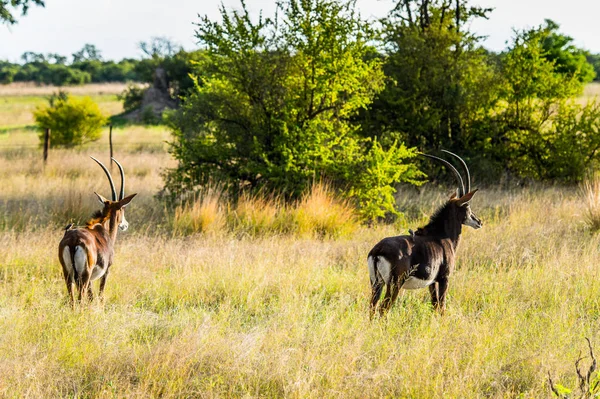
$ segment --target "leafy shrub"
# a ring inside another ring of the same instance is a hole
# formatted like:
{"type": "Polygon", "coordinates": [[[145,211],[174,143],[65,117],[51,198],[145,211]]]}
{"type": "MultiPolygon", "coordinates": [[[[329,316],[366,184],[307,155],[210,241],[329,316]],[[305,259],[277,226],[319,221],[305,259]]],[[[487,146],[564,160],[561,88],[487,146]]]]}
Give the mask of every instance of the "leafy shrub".
{"type": "Polygon", "coordinates": [[[490,119],[490,131],[483,150],[502,162],[503,166],[508,168],[519,176],[541,180],[560,180],[570,182],[581,181],[588,165],[598,158],[600,145],[600,103],[591,100],[583,106],[574,99],[581,91],[582,86],[577,71],[569,74],[556,69],[555,61],[549,60],[542,45],[546,32],[540,28],[518,33],[510,50],[505,56],[502,63],[502,81],[501,94],[503,101],[499,103],[490,119]]]}
{"type": "MultiPolygon", "coordinates": [[[[60,92],[50,97],[48,106],[40,107],[34,111],[34,117],[37,125],[40,130],[51,129],[51,146],[71,147],[97,140],[101,137],[101,129],[107,123],[107,119],[103,116],[98,105],[89,97],[77,98],[72,97],[60,92]]],[[[40,135],[40,141],[44,139],[43,131],[40,135]]]]}
{"type": "Polygon", "coordinates": [[[124,112],[130,112],[137,109],[141,106],[144,93],[145,89],[139,86],[134,85],[130,84],[123,92],[118,95],[118,99],[123,102],[124,112]]]}
{"type": "MultiPolygon", "coordinates": [[[[356,15],[353,2],[326,0],[303,2],[289,0],[278,3],[280,21],[261,19],[253,23],[242,1],[242,12],[222,10],[222,23],[214,23],[206,17],[199,23],[198,39],[207,47],[206,56],[198,65],[203,74],[194,74],[196,85],[179,110],[169,117],[175,139],[170,149],[180,165],[167,173],[167,188],[176,195],[199,189],[209,181],[224,181],[234,190],[243,187],[256,191],[269,190],[281,193],[289,200],[300,199],[316,180],[330,181],[340,193],[347,194],[360,205],[371,204],[366,191],[376,190],[399,181],[414,182],[419,176],[416,167],[407,161],[415,150],[390,148],[394,155],[387,157],[386,175],[394,175],[398,180],[360,177],[372,171],[363,167],[366,161],[372,162],[371,141],[358,135],[359,125],[353,121],[359,110],[367,106],[385,84],[380,61],[366,56],[372,51],[368,44],[375,36],[368,23],[356,15]],[[358,180],[362,187],[353,187],[358,180]]],[[[372,199],[377,202],[362,213],[365,218],[373,219],[395,207],[392,195],[372,199]]],[[[378,146],[380,153],[387,153],[387,149],[378,146]]]]}

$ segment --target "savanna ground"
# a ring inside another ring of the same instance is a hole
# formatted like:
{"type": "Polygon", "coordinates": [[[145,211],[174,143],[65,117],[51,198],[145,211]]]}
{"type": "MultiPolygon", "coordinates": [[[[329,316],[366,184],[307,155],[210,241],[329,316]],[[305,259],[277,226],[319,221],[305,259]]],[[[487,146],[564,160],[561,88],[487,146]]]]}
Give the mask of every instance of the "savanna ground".
{"type": "MultiPolygon", "coordinates": [[[[538,187],[482,190],[473,200],[473,208],[485,225],[477,231],[466,228],[459,248],[457,269],[451,279],[447,313],[442,317],[431,311],[427,290],[407,291],[386,318],[368,321],[369,279],[365,261],[368,250],[381,238],[417,227],[447,196],[450,191],[434,187],[400,193],[399,201],[408,218],[399,225],[368,228],[354,222],[347,208],[319,189],[294,206],[283,206],[274,199],[248,198],[233,207],[213,192],[195,206],[171,212],[154,196],[162,186],[161,169],[173,165],[164,142],[170,137],[165,128],[127,127],[115,130],[115,156],[126,168],[128,193],[140,193],[126,212],[131,228],[120,235],[103,305],[97,302],[72,310],[68,305],[56,248],[68,221],[82,222],[98,206],[92,191],[108,194],[108,182],[89,154],[108,160],[107,138],[77,150],[52,150],[44,168],[36,132],[30,128],[32,110],[45,94],[18,92],[0,95],[0,396],[7,397],[408,397],[412,398],[523,397],[550,397],[546,376],[566,386],[575,387],[574,361],[586,347],[585,336],[600,350],[600,238],[585,227],[586,208],[577,188],[538,187]]],[[[89,89],[108,115],[121,111],[115,94],[89,89]]]]}

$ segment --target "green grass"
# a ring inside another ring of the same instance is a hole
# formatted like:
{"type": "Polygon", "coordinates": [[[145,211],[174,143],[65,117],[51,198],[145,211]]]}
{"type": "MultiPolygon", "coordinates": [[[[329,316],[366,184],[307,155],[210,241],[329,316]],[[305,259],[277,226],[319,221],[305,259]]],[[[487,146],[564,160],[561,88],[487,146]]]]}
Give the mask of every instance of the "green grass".
{"type": "MultiPolygon", "coordinates": [[[[173,231],[173,217],[154,196],[163,185],[161,171],[175,164],[166,152],[167,131],[163,128],[128,127],[115,130],[116,156],[126,168],[128,193],[139,193],[126,212],[131,229],[119,235],[114,263],[106,288],[106,304],[92,303],[70,310],[56,251],[65,224],[71,220],[80,222],[98,206],[92,192],[107,193],[105,177],[87,155],[108,158],[107,138],[76,150],[52,150],[48,164],[43,167],[35,131],[14,128],[0,133],[0,372],[0,397],[72,398],[227,397],[355,398],[376,397],[421,398],[549,398],[548,371],[556,383],[575,388],[574,362],[580,351],[587,353],[586,336],[600,348],[600,278],[599,273],[600,237],[587,229],[585,204],[575,188],[533,187],[518,190],[482,189],[472,202],[473,211],[485,222],[482,230],[465,229],[458,252],[458,265],[450,280],[447,314],[441,317],[430,308],[427,290],[406,291],[386,318],[368,321],[369,281],[365,255],[379,239],[419,226],[451,193],[434,187],[399,193],[401,208],[407,210],[407,226],[352,227],[339,236],[277,229],[279,206],[274,199],[247,198],[234,208],[225,202],[179,210],[189,218],[221,215],[223,226],[205,234],[180,235],[173,231]]],[[[333,202],[318,196],[298,203],[304,213],[290,210],[286,217],[309,230],[336,227],[333,202]]]]}

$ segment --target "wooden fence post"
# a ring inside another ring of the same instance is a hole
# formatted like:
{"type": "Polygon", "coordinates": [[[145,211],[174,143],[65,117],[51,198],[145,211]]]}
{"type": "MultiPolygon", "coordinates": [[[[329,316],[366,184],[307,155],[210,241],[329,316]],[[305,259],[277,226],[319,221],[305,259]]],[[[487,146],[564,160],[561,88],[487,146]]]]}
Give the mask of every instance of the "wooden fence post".
{"type": "Polygon", "coordinates": [[[51,132],[49,128],[46,128],[44,141],[43,156],[43,160],[44,164],[46,164],[48,156],[49,149],[50,143],[50,134],[51,132]]]}
{"type": "Polygon", "coordinates": [[[111,172],[112,170],[113,164],[112,160],[113,156],[113,149],[112,134],[113,126],[111,123],[109,126],[109,141],[110,153],[110,157],[109,161],[111,172]]]}

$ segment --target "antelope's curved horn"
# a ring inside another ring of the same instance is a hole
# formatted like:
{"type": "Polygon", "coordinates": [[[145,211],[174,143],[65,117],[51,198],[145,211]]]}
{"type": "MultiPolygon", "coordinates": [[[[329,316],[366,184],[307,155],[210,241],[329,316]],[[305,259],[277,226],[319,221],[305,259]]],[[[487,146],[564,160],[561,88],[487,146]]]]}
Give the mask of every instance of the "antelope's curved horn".
{"type": "Polygon", "coordinates": [[[98,160],[94,157],[90,156],[95,162],[97,162],[104,171],[108,178],[111,188],[112,197],[112,201],[117,201],[117,196],[115,186],[112,178],[110,173],[106,167],[98,160]]]}
{"type": "Polygon", "coordinates": [[[464,196],[465,192],[465,188],[462,177],[455,167],[452,164],[445,160],[436,156],[431,155],[422,153],[418,153],[421,155],[438,161],[442,163],[446,166],[452,171],[455,176],[457,180],[459,185],[458,190],[459,188],[459,197],[460,197],[464,196]]]}
{"type": "Polygon", "coordinates": [[[442,149],[441,151],[442,151],[451,155],[458,159],[461,163],[465,171],[466,175],[466,193],[472,192],[471,191],[470,173],[466,163],[460,156],[447,150],[442,149]]]}
{"type": "Polygon", "coordinates": [[[111,157],[111,159],[118,167],[120,172],[121,182],[120,192],[118,200],[122,200],[125,196],[125,182],[124,171],[120,163],[115,159],[111,157]]]}

